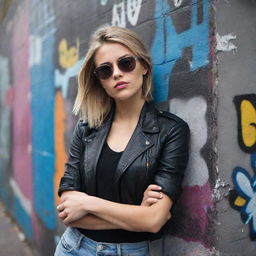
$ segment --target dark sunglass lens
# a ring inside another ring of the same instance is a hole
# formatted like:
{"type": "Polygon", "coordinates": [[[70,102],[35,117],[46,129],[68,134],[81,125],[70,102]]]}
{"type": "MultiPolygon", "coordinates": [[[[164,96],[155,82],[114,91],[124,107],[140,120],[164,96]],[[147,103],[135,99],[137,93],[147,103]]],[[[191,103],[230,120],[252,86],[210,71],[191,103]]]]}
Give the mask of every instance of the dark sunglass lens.
{"type": "Polygon", "coordinates": [[[100,66],[95,69],[95,73],[98,78],[104,80],[109,78],[112,74],[112,67],[109,65],[104,65],[100,66]]]}
{"type": "Polygon", "coordinates": [[[118,66],[120,69],[121,70],[125,72],[130,72],[134,70],[136,65],[136,61],[134,57],[132,56],[128,56],[123,58],[118,61],[118,66]]]}

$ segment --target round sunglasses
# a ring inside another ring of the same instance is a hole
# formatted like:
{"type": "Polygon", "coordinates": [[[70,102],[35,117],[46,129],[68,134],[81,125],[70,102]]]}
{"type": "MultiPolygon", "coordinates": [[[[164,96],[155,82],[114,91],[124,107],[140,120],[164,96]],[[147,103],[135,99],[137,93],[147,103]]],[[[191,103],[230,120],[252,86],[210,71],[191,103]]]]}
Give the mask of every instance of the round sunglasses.
{"type": "MultiPolygon", "coordinates": [[[[126,56],[119,58],[117,61],[117,65],[120,70],[124,72],[130,72],[134,70],[136,66],[136,60],[139,58],[132,56],[126,56]]],[[[95,67],[94,73],[98,79],[103,80],[105,80],[109,78],[113,75],[113,65],[114,64],[106,62],[108,63],[104,63],[96,68],[95,67]]]]}

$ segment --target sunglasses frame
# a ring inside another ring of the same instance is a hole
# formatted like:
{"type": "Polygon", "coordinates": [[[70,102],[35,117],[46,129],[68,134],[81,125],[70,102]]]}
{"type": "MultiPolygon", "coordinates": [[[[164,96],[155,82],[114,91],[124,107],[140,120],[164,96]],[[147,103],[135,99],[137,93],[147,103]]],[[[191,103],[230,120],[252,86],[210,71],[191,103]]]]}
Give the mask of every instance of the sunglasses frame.
{"type": "MultiPolygon", "coordinates": [[[[120,57],[117,61],[117,65],[119,69],[123,72],[132,72],[136,67],[136,62],[139,58],[135,56],[130,55],[126,55],[122,57],[120,57]],[[125,59],[127,58],[133,58],[134,62],[135,60],[135,64],[133,68],[133,69],[128,71],[124,70],[121,68],[119,66],[120,61],[124,60],[125,59]]],[[[109,62],[108,62],[106,63],[105,63],[95,68],[93,72],[96,77],[101,80],[106,80],[110,78],[113,74],[113,64],[109,62]],[[100,78],[100,76],[98,75],[97,68],[98,70],[102,67],[105,67],[103,66],[108,66],[110,68],[111,72],[111,74],[106,78],[100,78]]]]}

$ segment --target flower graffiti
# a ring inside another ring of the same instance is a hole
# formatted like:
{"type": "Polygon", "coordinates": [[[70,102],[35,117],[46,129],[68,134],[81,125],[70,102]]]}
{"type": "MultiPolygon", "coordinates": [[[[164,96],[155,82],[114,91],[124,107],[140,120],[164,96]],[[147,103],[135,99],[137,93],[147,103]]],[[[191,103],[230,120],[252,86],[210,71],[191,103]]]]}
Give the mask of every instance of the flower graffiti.
{"type": "Polygon", "coordinates": [[[235,105],[237,113],[238,127],[238,144],[241,150],[246,153],[250,153],[251,161],[251,166],[254,172],[254,176],[252,176],[244,169],[240,167],[236,167],[233,171],[232,177],[234,185],[234,190],[230,191],[230,200],[231,206],[235,209],[240,211],[242,220],[246,224],[250,224],[250,236],[252,240],[256,240],[256,94],[248,94],[246,95],[241,95],[235,96],[233,101],[235,105]]]}
{"type": "Polygon", "coordinates": [[[246,170],[240,167],[236,167],[233,172],[232,177],[236,192],[238,193],[238,197],[236,197],[233,203],[235,207],[239,208],[241,213],[241,217],[244,223],[250,225],[251,238],[256,240],[256,176],[252,177],[250,175],[246,170]]]}

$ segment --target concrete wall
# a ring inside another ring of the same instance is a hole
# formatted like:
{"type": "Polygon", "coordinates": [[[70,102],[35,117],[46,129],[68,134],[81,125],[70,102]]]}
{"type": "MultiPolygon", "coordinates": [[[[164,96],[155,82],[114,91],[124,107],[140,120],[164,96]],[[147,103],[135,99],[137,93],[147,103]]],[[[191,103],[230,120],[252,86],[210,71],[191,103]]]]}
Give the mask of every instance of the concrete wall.
{"type": "MultiPolygon", "coordinates": [[[[63,174],[71,134],[76,121],[71,112],[76,92],[76,76],[87,49],[89,34],[101,24],[107,23],[127,27],[139,33],[151,53],[154,65],[154,97],[161,108],[170,110],[183,118],[189,123],[191,130],[191,155],[184,183],[184,191],[179,201],[173,210],[173,217],[166,229],[166,235],[163,239],[152,244],[152,255],[204,255],[219,255],[216,247],[218,238],[223,236],[215,233],[218,222],[215,201],[222,189],[221,184],[215,184],[221,174],[217,172],[217,113],[215,50],[215,14],[212,1],[207,0],[77,0],[0,0],[0,145],[0,196],[9,212],[20,226],[32,245],[40,255],[52,255],[64,227],[58,220],[55,210],[58,199],[56,193],[60,178],[63,174]]],[[[247,169],[250,154],[242,151],[236,151],[236,163],[231,161],[231,167],[226,166],[226,157],[219,160],[219,171],[231,174],[232,169],[239,164],[247,169]],[[246,154],[248,161],[242,162],[246,154]]],[[[224,151],[223,157],[239,148],[234,136],[233,140],[225,143],[222,137],[218,145],[219,152],[224,151]]],[[[236,215],[236,226],[247,227],[239,219],[239,213],[227,206],[227,212],[236,215]]],[[[234,135],[238,126],[233,116],[222,120],[227,126],[230,119],[234,135]]],[[[227,97],[232,110],[236,115],[233,95],[227,97]]],[[[227,232],[225,243],[219,246],[220,250],[229,250],[227,232]]],[[[226,102],[223,97],[227,91],[223,86],[223,93],[219,89],[220,102],[226,102]]],[[[243,95],[245,91],[238,83],[239,90],[234,95],[243,95]]],[[[221,9],[226,3],[220,0],[218,11],[226,16],[221,9]]],[[[249,83],[247,93],[252,94],[253,83],[249,83]]],[[[243,61],[243,52],[236,65],[243,61]]],[[[220,105],[219,111],[229,111],[220,105]]],[[[220,204],[225,203],[227,199],[220,199],[220,204]]],[[[227,75],[221,66],[221,72],[227,75]]],[[[237,97],[236,106],[240,104],[237,97]]],[[[223,81],[229,83],[224,76],[223,81]]],[[[247,40],[245,35],[240,37],[247,40]]],[[[233,220],[231,225],[235,228],[233,220]]]]}
{"type": "Polygon", "coordinates": [[[219,175],[217,179],[219,186],[219,197],[217,201],[218,221],[216,228],[217,248],[225,255],[240,256],[253,256],[256,252],[256,246],[255,242],[256,234],[256,128],[256,78],[255,74],[256,58],[256,1],[248,0],[241,1],[237,0],[230,1],[218,1],[216,12],[217,35],[218,67],[217,89],[218,91],[218,164],[219,175]]]}

